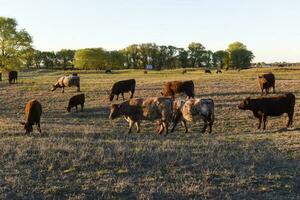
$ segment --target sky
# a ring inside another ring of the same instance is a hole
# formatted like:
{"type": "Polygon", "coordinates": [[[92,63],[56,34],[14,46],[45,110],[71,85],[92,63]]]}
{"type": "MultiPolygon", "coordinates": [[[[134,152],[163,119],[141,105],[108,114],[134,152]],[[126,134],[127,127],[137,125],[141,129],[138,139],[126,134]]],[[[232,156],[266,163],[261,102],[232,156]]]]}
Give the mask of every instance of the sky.
{"type": "Polygon", "coordinates": [[[295,62],[300,62],[300,0],[295,0],[0,0],[0,16],[11,17],[17,19],[18,27],[26,29],[33,38],[33,44],[36,49],[56,51],[63,48],[74,49],[100,47],[110,50],[121,49],[131,44],[153,42],[159,45],[172,45],[186,48],[190,42],[199,42],[212,51],[224,49],[232,42],[239,41],[245,44],[255,55],[254,62],[274,62],[278,61],[295,62]]]}

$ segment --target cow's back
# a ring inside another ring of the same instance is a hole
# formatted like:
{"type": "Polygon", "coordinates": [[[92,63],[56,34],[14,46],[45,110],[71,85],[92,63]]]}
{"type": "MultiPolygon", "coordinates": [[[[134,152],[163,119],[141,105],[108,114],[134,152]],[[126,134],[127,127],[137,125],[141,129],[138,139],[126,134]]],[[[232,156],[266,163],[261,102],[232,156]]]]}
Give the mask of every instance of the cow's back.
{"type": "Polygon", "coordinates": [[[40,117],[42,113],[42,107],[40,103],[36,100],[31,100],[26,104],[25,111],[25,121],[33,123],[40,119],[40,117]]]}

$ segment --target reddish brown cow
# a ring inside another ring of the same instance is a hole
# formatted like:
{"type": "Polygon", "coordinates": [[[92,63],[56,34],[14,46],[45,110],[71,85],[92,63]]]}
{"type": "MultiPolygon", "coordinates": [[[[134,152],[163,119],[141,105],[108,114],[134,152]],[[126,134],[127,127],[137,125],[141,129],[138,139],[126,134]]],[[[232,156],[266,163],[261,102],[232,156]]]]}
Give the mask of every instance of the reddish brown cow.
{"type": "Polygon", "coordinates": [[[31,127],[35,124],[36,124],[39,132],[41,133],[40,122],[40,120],[42,112],[42,107],[40,103],[36,100],[31,100],[27,102],[25,109],[25,122],[21,122],[22,125],[24,125],[24,129],[26,130],[26,134],[29,134],[31,131],[32,133],[33,127],[31,127]]]}
{"type": "Polygon", "coordinates": [[[289,121],[288,119],[287,127],[291,127],[293,122],[294,109],[295,103],[295,98],[294,94],[290,93],[285,94],[273,97],[263,97],[252,99],[249,97],[243,100],[238,107],[239,109],[246,110],[251,110],[253,113],[255,117],[259,119],[259,123],[258,128],[259,130],[261,126],[261,122],[263,121],[263,129],[267,128],[266,127],[266,121],[268,116],[280,116],[285,113],[289,114],[288,115],[289,121]]]}
{"type": "Polygon", "coordinates": [[[175,98],[175,94],[178,93],[185,93],[188,97],[189,98],[194,98],[195,94],[194,93],[194,85],[193,81],[189,80],[191,81],[174,81],[168,82],[165,84],[163,89],[161,93],[163,97],[164,96],[166,97],[170,96],[173,98],[175,98]]]}
{"type": "Polygon", "coordinates": [[[67,109],[68,112],[70,112],[72,107],[75,107],[76,108],[76,112],[78,112],[78,105],[81,105],[81,110],[83,113],[83,109],[85,101],[85,95],[83,94],[78,94],[80,95],[76,95],[70,98],[69,103],[67,109]]]}
{"type": "Polygon", "coordinates": [[[260,76],[259,77],[259,85],[261,89],[261,94],[263,97],[264,91],[265,89],[265,92],[266,96],[269,92],[269,88],[273,87],[273,93],[275,93],[275,77],[273,73],[266,73],[268,74],[264,74],[260,76]]]}

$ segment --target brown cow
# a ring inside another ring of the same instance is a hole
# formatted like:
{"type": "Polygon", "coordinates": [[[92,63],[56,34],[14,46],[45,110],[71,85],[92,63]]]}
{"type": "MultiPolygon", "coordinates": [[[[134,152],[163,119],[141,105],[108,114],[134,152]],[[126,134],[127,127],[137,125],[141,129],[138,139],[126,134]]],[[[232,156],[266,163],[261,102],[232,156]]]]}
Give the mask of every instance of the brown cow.
{"type": "Polygon", "coordinates": [[[273,73],[268,73],[264,74],[260,76],[259,77],[259,85],[261,89],[261,94],[263,97],[264,91],[265,89],[265,92],[266,96],[269,92],[269,88],[273,87],[273,93],[275,93],[275,77],[273,73]]]}
{"type": "Polygon", "coordinates": [[[164,86],[161,93],[162,95],[162,96],[166,97],[171,96],[174,100],[176,92],[177,93],[185,93],[188,97],[189,98],[194,98],[195,94],[194,93],[194,84],[192,80],[188,81],[175,81],[167,82],[164,86]]]}
{"type": "Polygon", "coordinates": [[[109,118],[111,120],[124,116],[129,123],[129,129],[128,133],[130,133],[133,125],[135,124],[138,132],[140,132],[140,124],[141,120],[148,120],[152,121],[155,120],[159,120],[161,125],[159,132],[160,135],[165,129],[167,135],[168,133],[168,127],[172,117],[172,107],[173,101],[171,98],[161,97],[149,97],[144,99],[140,98],[134,98],[119,104],[113,104],[111,107],[109,118]]]}
{"type": "Polygon", "coordinates": [[[251,110],[253,113],[255,117],[259,119],[259,123],[258,128],[259,130],[261,126],[261,122],[263,121],[263,128],[265,131],[266,125],[267,116],[280,116],[285,113],[289,114],[288,115],[289,121],[288,119],[287,127],[291,127],[293,122],[294,109],[295,103],[295,98],[294,94],[290,93],[285,94],[273,97],[263,97],[252,99],[249,97],[243,100],[238,107],[239,109],[246,110],[251,110]]]}
{"type": "Polygon", "coordinates": [[[118,101],[119,94],[121,94],[124,101],[124,93],[127,92],[131,92],[131,94],[130,98],[133,98],[133,94],[134,96],[136,82],[135,79],[128,79],[130,80],[125,80],[119,81],[113,84],[113,86],[111,90],[110,97],[110,101],[112,101],[116,95],[118,97],[116,98],[118,101]]]}
{"type": "Polygon", "coordinates": [[[204,72],[208,74],[211,74],[211,71],[209,69],[205,69],[205,71],[204,72]]]}
{"type": "Polygon", "coordinates": [[[25,122],[21,122],[22,125],[24,125],[24,130],[25,128],[26,132],[25,134],[30,134],[28,133],[32,132],[33,128],[32,126],[35,124],[36,124],[39,132],[41,133],[40,122],[40,120],[42,112],[42,107],[40,103],[36,100],[31,100],[27,102],[25,109],[25,122]]]}
{"type": "Polygon", "coordinates": [[[9,84],[14,83],[16,83],[18,78],[18,72],[16,71],[10,71],[9,70],[8,75],[9,84]]]}
{"type": "Polygon", "coordinates": [[[81,110],[83,113],[83,109],[85,101],[85,95],[83,94],[78,94],[80,95],[76,95],[70,98],[67,109],[68,112],[70,112],[72,107],[75,107],[76,108],[76,112],[78,112],[78,105],[81,105],[81,110]]]}

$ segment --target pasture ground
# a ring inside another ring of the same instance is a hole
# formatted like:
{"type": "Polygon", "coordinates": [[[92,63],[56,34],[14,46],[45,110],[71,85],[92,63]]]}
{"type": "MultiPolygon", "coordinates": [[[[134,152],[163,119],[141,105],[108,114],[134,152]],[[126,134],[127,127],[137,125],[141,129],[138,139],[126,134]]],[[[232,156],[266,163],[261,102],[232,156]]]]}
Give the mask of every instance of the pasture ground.
{"type": "Polygon", "coordinates": [[[181,74],[181,70],[150,72],[146,75],[142,71],[119,71],[109,74],[92,71],[78,71],[81,78],[81,89],[86,95],[86,105],[83,113],[67,113],[65,108],[70,97],[76,94],[76,88],[67,88],[63,95],[59,89],[51,93],[50,86],[61,76],[72,72],[54,71],[31,71],[19,73],[19,84],[8,85],[6,80],[0,82],[0,199],[7,199],[132,199],[300,199],[300,102],[297,98],[294,125],[294,130],[288,131],[284,128],[288,117],[269,118],[266,131],[256,131],[257,121],[250,111],[241,111],[237,109],[238,103],[247,96],[261,96],[258,86],[257,75],[263,72],[272,71],[276,77],[277,93],[292,92],[298,97],[300,96],[300,68],[273,68],[271,69],[252,69],[239,71],[225,71],[221,74],[205,74],[199,70],[189,70],[187,74],[181,74]],[[189,124],[190,133],[184,135],[182,127],[178,126],[176,131],[166,136],[154,135],[154,122],[142,122],[142,133],[127,134],[128,124],[123,118],[111,122],[108,120],[109,110],[108,92],[113,82],[134,77],[137,81],[136,97],[159,96],[163,83],[172,80],[194,80],[197,98],[213,98],[216,105],[215,114],[216,118],[212,134],[201,134],[202,122],[189,124]],[[18,123],[23,120],[25,103],[32,98],[38,99],[43,105],[42,125],[43,135],[39,135],[35,127],[32,135],[24,135],[23,127],[18,123]]]}

